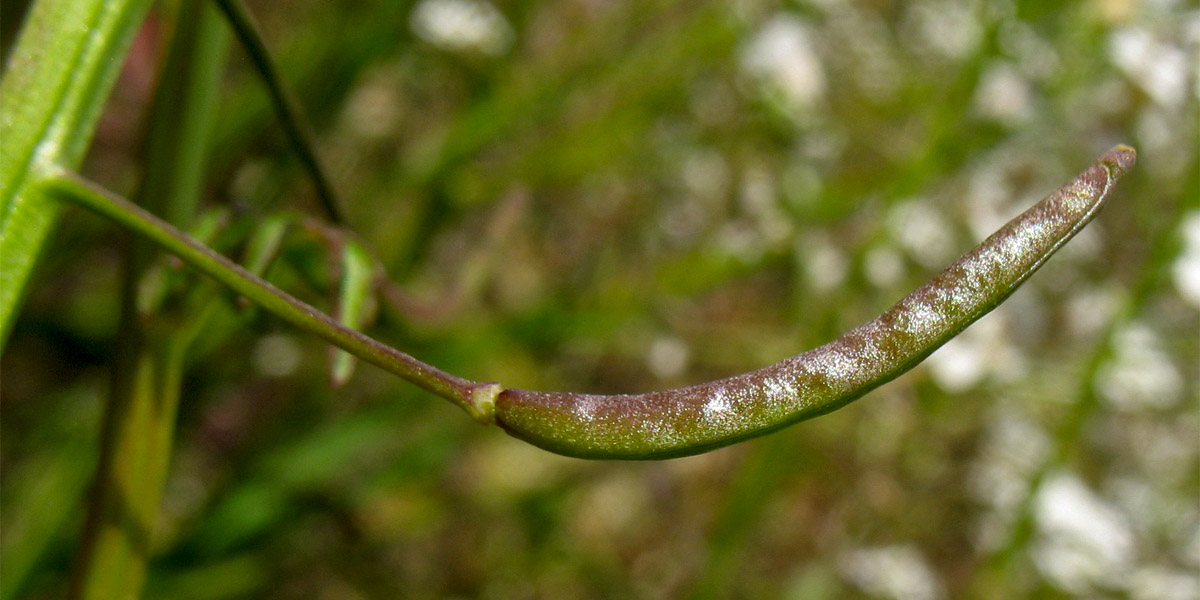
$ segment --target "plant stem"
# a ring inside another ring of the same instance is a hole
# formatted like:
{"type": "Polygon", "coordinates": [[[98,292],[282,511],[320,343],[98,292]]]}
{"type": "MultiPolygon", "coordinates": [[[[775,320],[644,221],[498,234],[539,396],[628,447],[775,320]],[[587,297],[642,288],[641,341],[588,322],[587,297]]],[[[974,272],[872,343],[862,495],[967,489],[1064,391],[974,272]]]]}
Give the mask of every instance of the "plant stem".
{"type": "Polygon", "coordinates": [[[326,172],[316,152],[315,137],[294,95],[285,84],[263,40],[259,29],[245,3],[240,0],[217,0],[216,4],[225,15],[231,27],[265,83],[283,129],[301,161],[312,176],[318,197],[329,220],[336,224],[344,223],[335,194],[326,172]]]}
{"type": "Polygon", "coordinates": [[[33,4],[18,39],[12,49],[0,87],[0,273],[0,349],[6,341],[34,263],[58,217],[60,206],[33,190],[44,166],[53,164],[74,168],[81,162],[106,99],[139,23],[150,4],[150,0],[43,0],[33,4]]]}
{"type": "MultiPolygon", "coordinates": [[[[185,327],[151,309],[143,312],[138,289],[155,252],[152,244],[139,238],[126,246],[119,332],[112,363],[110,392],[105,415],[100,457],[72,584],[72,597],[81,600],[140,596],[152,550],[163,487],[167,478],[186,356],[198,327],[185,327]]],[[[169,52],[160,67],[161,73],[150,109],[144,146],[145,172],[138,195],[141,204],[153,207],[174,224],[192,221],[203,185],[207,151],[230,37],[217,10],[210,3],[190,0],[175,6],[169,52]]],[[[212,297],[191,315],[197,321],[206,321],[220,301],[212,297]]]]}
{"type": "MultiPolygon", "coordinates": [[[[134,597],[140,594],[152,548],[154,528],[168,468],[181,382],[184,344],[167,335],[152,335],[139,340],[136,347],[126,344],[115,362],[112,388],[103,431],[104,444],[88,511],[80,554],[72,582],[71,598],[93,600],[134,597]]],[[[135,337],[142,337],[133,329],[135,337]]]]}
{"type": "Polygon", "coordinates": [[[494,419],[494,400],[502,389],[499,384],[473,382],[445,372],[356,331],[347,328],[317,309],[291,296],[193,239],[139,207],[70,171],[62,169],[50,173],[42,182],[41,190],[52,197],[83,206],[147,237],[209,276],[253,301],[288,322],[323,339],[460,406],[480,422],[489,423],[494,419]]]}

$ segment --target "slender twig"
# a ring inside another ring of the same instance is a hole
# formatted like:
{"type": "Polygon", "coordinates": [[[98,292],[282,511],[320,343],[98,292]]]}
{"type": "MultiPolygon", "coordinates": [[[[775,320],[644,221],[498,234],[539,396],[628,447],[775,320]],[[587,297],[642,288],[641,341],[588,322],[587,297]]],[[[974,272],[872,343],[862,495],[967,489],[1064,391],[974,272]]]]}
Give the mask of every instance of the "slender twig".
{"type": "Polygon", "coordinates": [[[318,197],[328,219],[339,224],[345,223],[336,196],[327,174],[316,152],[315,137],[298,101],[284,82],[264,42],[259,28],[244,2],[240,0],[216,0],[217,5],[226,16],[230,25],[263,79],[282,126],[291,144],[313,179],[318,197]]]}
{"type": "MultiPolygon", "coordinates": [[[[100,456],[89,500],[69,597],[75,600],[140,597],[154,545],[155,529],[170,462],[187,352],[196,329],[179,327],[172,319],[156,319],[165,288],[144,295],[141,285],[155,251],[147,240],[137,239],[124,247],[119,332],[110,363],[111,383],[102,432],[100,456]]],[[[206,152],[230,36],[214,6],[196,2],[183,2],[173,17],[171,40],[148,114],[144,152],[144,175],[136,197],[137,203],[162,215],[167,222],[182,223],[194,219],[206,168],[206,152]]],[[[199,317],[213,312],[217,298],[210,298],[205,309],[188,313],[199,317]]],[[[199,288],[191,296],[216,295],[213,288],[199,288]]]]}
{"type": "Polygon", "coordinates": [[[269,311],[302,329],[319,336],[331,343],[458,405],[481,422],[491,422],[494,414],[494,400],[501,390],[500,384],[474,382],[447,373],[361,333],[345,327],[321,311],[291,296],[137,206],[71,171],[57,169],[41,182],[42,191],[55,198],[85,207],[149,238],[212,278],[249,298],[269,311]]]}

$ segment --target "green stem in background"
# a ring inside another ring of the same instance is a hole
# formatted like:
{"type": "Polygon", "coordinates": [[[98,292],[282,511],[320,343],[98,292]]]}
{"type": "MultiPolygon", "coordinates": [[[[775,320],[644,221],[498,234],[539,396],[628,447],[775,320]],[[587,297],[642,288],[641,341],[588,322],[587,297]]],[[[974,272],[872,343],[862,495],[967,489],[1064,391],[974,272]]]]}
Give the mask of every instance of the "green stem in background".
{"type": "Polygon", "coordinates": [[[72,584],[71,599],[137,598],[143,585],[168,466],[182,378],[183,353],[186,345],[169,336],[153,335],[138,340],[138,347],[126,350],[115,360],[111,397],[105,417],[102,453],[72,584]]]}
{"type": "Polygon", "coordinates": [[[101,111],[138,26],[151,0],[41,0],[33,4],[8,59],[0,90],[0,350],[5,344],[34,264],[60,212],[60,205],[37,193],[34,186],[44,168],[53,164],[75,169],[81,163],[101,111]]]}
{"type": "MultiPolygon", "coordinates": [[[[113,359],[112,382],[104,419],[99,463],[72,583],[72,598],[98,599],[135,597],[140,595],[152,549],[163,489],[167,477],[186,357],[197,327],[184,327],[159,312],[161,302],[144,300],[140,285],[154,256],[154,246],[138,238],[129,245],[125,257],[120,336],[113,359]]],[[[139,202],[177,224],[193,220],[203,184],[208,147],[230,38],[217,10],[206,2],[188,0],[174,5],[172,36],[149,113],[145,145],[145,174],[138,194],[139,202]]],[[[192,320],[206,320],[220,301],[215,296],[187,315],[192,320]]],[[[188,296],[202,296],[211,289],[193,290],[188,296]]]]}
{"type": "Polygon", "coordinates": [[[23,431],[21,435],[34,434],[38,442],[36,446],[12,451],[0,491],[0,556],[3,560],[3,575],[0,579],[0,600],[31,596],[24,588],[31,573],[36,572],[45,555],[60,542],[63,530],[76,526],[79,511],[89,483],[93,478],[99,452],[98,435],[101,405],[94,390],[79,386],[58,394],[46,394],[37,398],[44,408],[67,417],[32,425],[32,431],[23,431]]]}
{"type": "Polygon", "coordinates": [[[299,103],[284,82],[264,42],[259,29],[245,3],[240,0],[215,0],[218,6],[225,15],[230,25],[263,79],[284,130],[293,148],[313,178],[318,198],[329,220],[337,224],[345,223],[331,184],[316,152],[315,137],[304,116],[299,103]]]}
{"type": "Polygon", "coordinates": [[[293,297],[187,236],[174,227],[126,200],[69,171],[61,170],[50,174],[41,185],[42,191],[54,198],[81,205],[147,237],[217,281],[241,294],[292,324],[323,339],[458,405],[481,422],[491,422],[494,412],[494,401],[501,388],[498,384],[468,381],[440,370],[358,332],[344,327],[335,320],[317,309],[293,297]]]}

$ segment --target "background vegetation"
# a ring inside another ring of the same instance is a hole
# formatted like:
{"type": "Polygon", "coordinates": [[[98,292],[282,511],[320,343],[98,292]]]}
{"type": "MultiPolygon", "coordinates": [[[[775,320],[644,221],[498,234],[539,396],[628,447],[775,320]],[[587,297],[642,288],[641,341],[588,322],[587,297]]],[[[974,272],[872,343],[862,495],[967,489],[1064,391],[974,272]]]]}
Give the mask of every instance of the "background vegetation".
{"type": "MultiPolygon", "coordinates": [[[[338,391],[326,383],[327,347],[262,314],[231,312],[203,335],[187,375],[147,598],[483,598],[872,597],[905,599],[1043,597],[1196,598],[1200,565],[1200,376],[1200,177],[1197,159],[1199,11],[1183,2],[688,2],[321,2],[251,3],[271,49],[311,116],[351,228],[373,247],[405,295],[384,307],[372,334],[454,373],[524,388],[612,392],[676,386],[749,370],[821,343],[867,319],[1119,141],[1139,148],[1139,164],[1098,219],[1010,301],[910,374],[834,414],[709,455],[657,463],[602,463],[556,457],[477,425],[456,408],[368,366],[338,391]]],[[[52,598],[63,595],[77,544],[118,323],[120,246],[129,234],[90,214],[71,210],[55,236],[3,357],[0,435],[5,597],[52,598]]],[[[311,182],[288,147],[248,59],[235,47],[220,102],[205,191],[208,205],[228,205],[248,220],[285,208],[316,212],[311,182]]],[[[141,130],[163,45],[161,20],[153,12],[131,53],[84,170],[113,189],[131,194],[142,174],[141,130]]],[[[324,307],[324,299],[284,262],[269,272],[274,281],[324,307]]],[[[6,49],[20,8],[8,2],[3,16],[6,49]]],[[[292,258],[320,260],[320,249],[302,246],[292,258]]]]}

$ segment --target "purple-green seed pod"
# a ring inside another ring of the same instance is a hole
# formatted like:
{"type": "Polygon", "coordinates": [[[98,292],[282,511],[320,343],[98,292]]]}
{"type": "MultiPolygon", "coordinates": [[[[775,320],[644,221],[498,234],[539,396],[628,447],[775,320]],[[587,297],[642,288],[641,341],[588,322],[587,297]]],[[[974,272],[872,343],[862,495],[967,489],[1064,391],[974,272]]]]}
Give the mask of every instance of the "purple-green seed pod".
{"type": "Polygon", "coordinates": [[[915,366],[939,347],[1003,301],[1065,243],[1081,230],[1103,206],[1114,183],[1133,166],[1137,155],[1131,147],[1117,146],[1064,186],[1002,227],[985,241],[875,319],[822,346],[761,369],[717,381],[682,388],[634,395],[597,395],[505,389],[495,400],[495,421],[511,435],[548,450],[570,456],[605,459],[658,459],[696,454],[764,434],[841,407],[915,366]]]}

